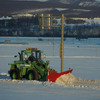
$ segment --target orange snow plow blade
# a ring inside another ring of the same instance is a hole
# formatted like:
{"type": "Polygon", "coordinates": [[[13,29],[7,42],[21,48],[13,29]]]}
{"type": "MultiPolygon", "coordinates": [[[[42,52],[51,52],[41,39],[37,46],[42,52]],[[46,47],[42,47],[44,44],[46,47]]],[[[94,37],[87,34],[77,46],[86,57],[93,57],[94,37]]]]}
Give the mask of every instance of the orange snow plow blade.
{"type": "Polygon", "coordinates": [[[72,69],[70,70],[68,70],[64,72],[58,73],[55,71],[54,70],[50,72],[48,76],[47,77],[47,81],[54,82],[58,79],[56,78],[58,78],[62,75],[70,73],[72,73],[72,69]]]}

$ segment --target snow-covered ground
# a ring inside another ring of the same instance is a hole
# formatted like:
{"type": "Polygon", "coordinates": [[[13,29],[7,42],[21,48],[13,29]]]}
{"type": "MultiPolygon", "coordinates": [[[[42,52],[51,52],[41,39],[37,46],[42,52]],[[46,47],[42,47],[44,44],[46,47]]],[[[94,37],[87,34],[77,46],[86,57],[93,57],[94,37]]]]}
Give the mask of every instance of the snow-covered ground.
{"type": "MultiPolygon", "coordinates": [[[[73,18],[74,20],[79,20],[80,19],[80,20],[83,20],[86,21],[87,24],[93,24],[94,22],[95,24],[100,24],[100,18],[73,18]]],[[[78,9],[76,9],[78,11],[78,9]]],[[[89,10],[86,10],[89,11],[89,10]]],[[[79,9],[80,10],[80,9],[79,9]]]]}
{"type": "MultiPolygon", "coordinates": [[[[12,43],[10,44],[6,44],[4,43],[0,44],[0,100],[26,100],[32,99],[39,100],[62,100],[60,99],[65,100],[65,99],[72,100],[100,100],[100,43],[100,39],[93,39],[83,40],[79,41],[73,38],[69,38],[64,41],[64,71],[68,70],[69,68],[73,68],[73,73],[68,75],[65,75],[59,78],[56,82],[57,83],[45,82],[34,81],[22,80],[11,80],[9,76],[8,71],[10,67],[8,63],[13,61],[14,60],[18,59],[19,58],[14,58],[14,55],[17,55],[19,51],[25,49],[28,47],[35,47],[39,49],[44,51],[44,54],[46,54],[46,59],[43,60],[49,60],[50,62],[50,67],[54,69],[58,72],[60,72],[60,64],[61,66],[59,55],[59,42],[60,42],[58,38],[53,38],[52,42],[51,43],[50,38],[48,39],[44,38],[44,41],[40,42],[38,40],[32,41],[32,38],[4,38],[3,36],[1,39],[0,37],[0,42],[4,42],[4,40],[8,40],[10,39],[15,42],[16,42],[16,44],[12,43]],[[20,42],[20,44],[17,44],[17,42],[20,42]],[[23,43],[21,44],[22,41],[23,43]]],[[[33,39],[37,39],[35,38],[33,38],[33,39]]]]}

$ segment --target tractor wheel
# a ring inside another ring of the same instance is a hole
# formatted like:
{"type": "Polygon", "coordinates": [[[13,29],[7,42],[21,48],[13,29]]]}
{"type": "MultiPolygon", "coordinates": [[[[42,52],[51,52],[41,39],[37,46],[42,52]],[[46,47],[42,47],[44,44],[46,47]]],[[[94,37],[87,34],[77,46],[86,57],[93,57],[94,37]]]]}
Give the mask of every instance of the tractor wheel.
{"type": "Polygon", "coordinates": [[[19,79],[19,74],[18,70],[12,70],[10,73],[11,80],[12,79],[19,79]]]}
{"type": "Polygon", "coordinates": [[[38,80],[39,78],[38,72],[34,69],[32,70],[30,70],[27,75],[27,79],[30,80],[38,80]]]}

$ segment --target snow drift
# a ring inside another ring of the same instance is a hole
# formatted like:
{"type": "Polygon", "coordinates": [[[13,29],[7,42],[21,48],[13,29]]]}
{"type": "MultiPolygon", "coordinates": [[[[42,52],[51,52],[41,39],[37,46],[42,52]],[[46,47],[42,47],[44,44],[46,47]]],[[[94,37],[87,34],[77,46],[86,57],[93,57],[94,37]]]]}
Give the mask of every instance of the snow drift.
{"type": "Polygon", "coordinates": [[[22,84],[26,83],[41,84],[44,86],[51,86],[51,87],[55,85],[67,87],[80,88],[87,88],[96,89],[100,90],[100,80],[87,80],[79,78],[77,78],[72,74],[71,73],[63,75],[58,78],[55,83],[50,82],[46,82],[33,80],[11,80],[9,75],[6,73],[1,73],[0,76],[0,82],[4,82],[19,83],[24,83],[22,84]]]}

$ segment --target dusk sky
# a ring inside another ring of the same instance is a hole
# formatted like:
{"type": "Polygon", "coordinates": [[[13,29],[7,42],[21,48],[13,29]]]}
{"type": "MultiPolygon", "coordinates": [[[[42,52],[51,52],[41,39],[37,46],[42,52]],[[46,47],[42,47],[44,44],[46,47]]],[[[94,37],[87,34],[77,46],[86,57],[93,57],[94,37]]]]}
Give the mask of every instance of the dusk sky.
{"type": "Polygon", "coordinates": [[[14,0],[17,1],[40,1],[44,2],[45,1],[49,1],[47,0],[14,0]]]}
{"type": "MultiPolygon", "coordinates": [[[[49,1],[47,0],[11,0],[14,1],[40,1],[44,2],[45,1],[49,1]]],[[[11,1],[9,0],[2,0],[5,1],[11,1]]],[[[100,1],[100,0],[96,0],[96,1],[100,1]]],[[[80,1],[81,1],[82,0],[80,0],[80,1]]]]}
{"type": "MultiPolygon", "coordinates": [[[[17,1],[49,1],[47,0],[14,0],[17,1]]],[[[100,0],[96,0],[96,1],[100,1],[100,0]]]]}
{"type": "MultiPolygon", "coordinates": [[[[14,0],[17,1],[49,1],[47,0],[14,0]]],[[[100,0],[96,0],[96,1],[100,1],[100,0]]]]}

